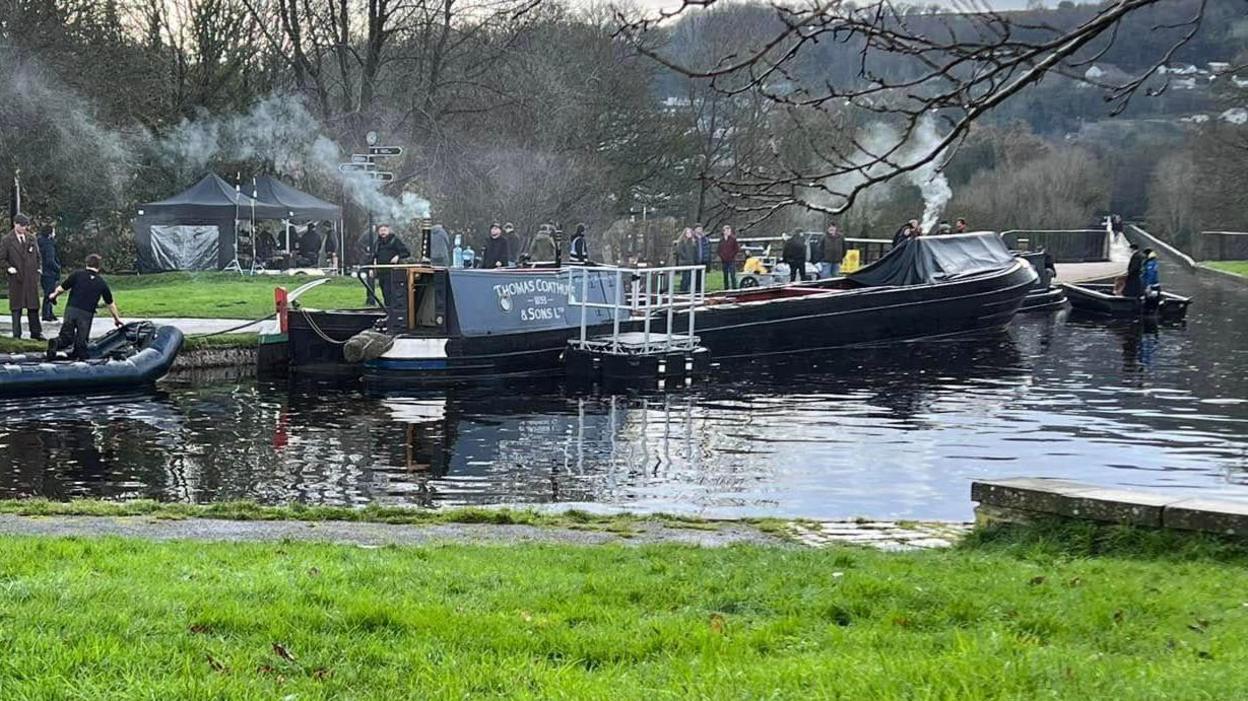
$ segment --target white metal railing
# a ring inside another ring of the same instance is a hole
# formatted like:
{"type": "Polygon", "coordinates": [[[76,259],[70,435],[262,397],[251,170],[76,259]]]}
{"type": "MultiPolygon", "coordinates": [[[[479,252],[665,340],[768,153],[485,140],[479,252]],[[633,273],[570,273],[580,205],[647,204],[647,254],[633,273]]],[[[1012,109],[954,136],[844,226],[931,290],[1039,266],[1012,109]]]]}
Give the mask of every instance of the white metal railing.
{"type": "Polygon", "coordinates": [[[693,350],[697,347],[696,326],[696,309],[704,304],[707,269],[702,265],[629,268],[602,266],[567,269],[570,276],[568,305],[581,307],[579,335],[573,344],[580,349],[606,351],[615,354],[650,354],[693,350]],[[608,338],[589,338],[589,313],[591,309],[609,310],[612,321],[612,332],[608,338]],[[604,289],[604,302],[590,301],[590,277],[615,281],[611,291],[604,289]],[[687,310],[687,333],[677,334],[674,329],[676,311],[687,310]],[[621,331],[621,320],[640,317],[641,331],[621,331]],[[665,318],[664,333],[657,333],[652,328],[655,318],[665,318]],[[685,291],[677,291],[678,279],[687,276],[691,282],[685,291]]]}

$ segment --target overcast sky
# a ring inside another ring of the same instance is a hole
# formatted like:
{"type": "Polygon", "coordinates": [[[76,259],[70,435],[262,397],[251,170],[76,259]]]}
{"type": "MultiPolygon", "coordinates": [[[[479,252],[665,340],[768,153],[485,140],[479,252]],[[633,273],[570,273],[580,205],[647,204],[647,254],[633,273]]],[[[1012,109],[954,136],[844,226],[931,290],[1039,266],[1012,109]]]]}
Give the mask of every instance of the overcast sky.
{"type": "MultiPolygon", "coordinates": [[[[1028,4],[1027,0],[970,0],[977,6],[987,6],[995,10],[1016,10],[1025,9],[1028,4]]],[[[936,4],[948,7],[955,10],[965,10],[971,5],[966,0],[893,0],[898,4],[916,4],[926,6],[932,4],[936,4]]],[[[652,10],[680,7],[680,0],[631,0],[632,3],[642,8],[652,10]]],[[[1045,0],[1044,4],[1048,6],[1055,6],[1058,0],[1045,0]]],[[[867,3],[871,0],[863,0],[867,3]]]]}

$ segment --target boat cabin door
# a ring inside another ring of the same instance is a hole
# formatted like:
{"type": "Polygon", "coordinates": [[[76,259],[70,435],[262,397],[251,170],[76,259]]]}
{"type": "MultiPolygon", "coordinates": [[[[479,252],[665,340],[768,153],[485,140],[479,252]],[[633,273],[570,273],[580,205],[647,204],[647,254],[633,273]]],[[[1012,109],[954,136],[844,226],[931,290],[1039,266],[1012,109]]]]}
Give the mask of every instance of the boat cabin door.
{"type": "Polygon", "coordinates": [[[389,310],[388,326],[391,333],[442,335],[446,334],[447,322],[448,274],[446,270],[427,267],[414,266],[389,271],[396,289],[396,303],[389,310]]]}

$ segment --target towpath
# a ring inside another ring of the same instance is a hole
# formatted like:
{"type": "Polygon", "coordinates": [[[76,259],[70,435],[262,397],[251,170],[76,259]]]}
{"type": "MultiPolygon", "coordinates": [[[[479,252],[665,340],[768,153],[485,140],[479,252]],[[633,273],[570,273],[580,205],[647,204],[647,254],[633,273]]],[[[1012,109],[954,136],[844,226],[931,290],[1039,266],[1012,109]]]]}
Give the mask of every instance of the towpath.
{"type": "MultiPolygon", "coordinates": [[[[153,318],[149,320],[158,325],[171,325],[177,327],[186,335],[198,335],[223,332],[249,323],[249,320],[241,319],[153,318]]],[[[92,329],[92,337],[97,337],[106,333],[113,328],[113,322],[106,311],[96,314],[92,329]]],[[[43,322],[43,336],[48,337],[58,334],[61,324],[57,322],[43,322]]],[[[256,321],[243,328],[233,331],[237,333],[258,333],[265,321],[256,321]]],[[[7,315],[0,322],[0,334],[9,335],[12,329],[11,321],[7,315]]],[[[23,337],[29,337],[28,321],[23,317],[22,324],[23,337]]],[[[123,316],[124,321],[138,321],[142,319],[123,316]]]]}
{"type": "Polygon", "coordinates": [[[752,524],[733,521],[716,521],[681,525],[658,521],[629,522],[617,528],[584,528],[466,523],[420,524],[395,524],[335,521],[258,521],[198,518],[166,519],[143,516],[108,517],[94,516],[28,516],[0,514],[0,534],[64,537],[99,537],[108,536],[165,540],[193,540],[243,542],[295,540],[373,547],[392,545],[424,545],[440,543],[507,544],[531,542],[576,545],[676,543],[706,547],[748,545],[821,547],[850,544],[887,550],[914,550],[949,547],[970,529],[967,523],[906,523],[875,521],[804,521],[787,524],[781,533],[767,532],[752,524]]]}

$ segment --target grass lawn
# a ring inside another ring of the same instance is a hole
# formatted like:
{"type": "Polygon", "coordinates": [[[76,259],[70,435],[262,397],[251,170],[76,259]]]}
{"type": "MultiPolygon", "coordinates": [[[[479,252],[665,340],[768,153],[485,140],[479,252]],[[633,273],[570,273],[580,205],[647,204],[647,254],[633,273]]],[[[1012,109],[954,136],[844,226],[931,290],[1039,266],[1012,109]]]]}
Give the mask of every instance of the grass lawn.
{"type": "MultiPolygon", "coordinates": [[[[191,337],[185,339],[182,350],[227,349],[257,347],[259,340],[256,334],[237,333],[233,334],[222,334],[213,336],[191,337]]],[[[28,338],[16,339],[9,336],[0,336],[0,353],[22,353],[41,352],[46,350],[46,342],[35,341],[28,338]]]]}
{"type": "MultiPolygon", "coordinates": [[[[209,272],[176,272],[149,275],[107,276],[123,318],[129,320],[149,318],[221,318],[258,319],[274,311],[273,290],[279,285],[291,290],[313,279],[306,276],[274,276],[270,275],[242,276],[235,273],[209,272]]],[[[301,296],[298,303],[312,308],[359,308],[364,306],[364,289],[353,277],[335,277],[328,283],[301,296]]],[[[707,275],[707,292],[723,290],[722,273],[716,267],[707,275]]],[[[62,314],[64,306],[60,303],[57,312],[62,314]]]]}
{"type": "Polygon", "coordinates": [[[1248,261],[1208,261],[1201,263],[1204,265],[1243,276],[1248,276],[1248,261]]]}
{"type": "MultiPolygon", "coordinates": [[[[233,273],[209,272],[194,273],[178,272],[136,276],[113,276],[108,278],[123,318],[130,319],[184,317],[189,318],[223,318],[254,319],[263,317],[274,312],[273,289],[279,285],[291,290],[313,279],[306,276],[243,276],[233,273]]],[[[355,279],[348,277],[335,277],[328,283],[301,296],[298,302],[305,306],[323,308],[351,308],[364,306],[364,289],[355,279]]]]}
{"type": "Polygon", "coordinates": [[[519,544],[510,547],[455,545],[375,549],[295,543],[236,544],[0,536],[0,686],[4,699],[441,699],[446,698],[743,699],[1162,699],[1242,699],[1248,692],[1248,556],[1203,540],[1177,543],[1171,536],[1123,532],[1107,541],[1072,528],[984,538],[954,551],[892,554],[856,549],[589,547],[519,544]]]}

